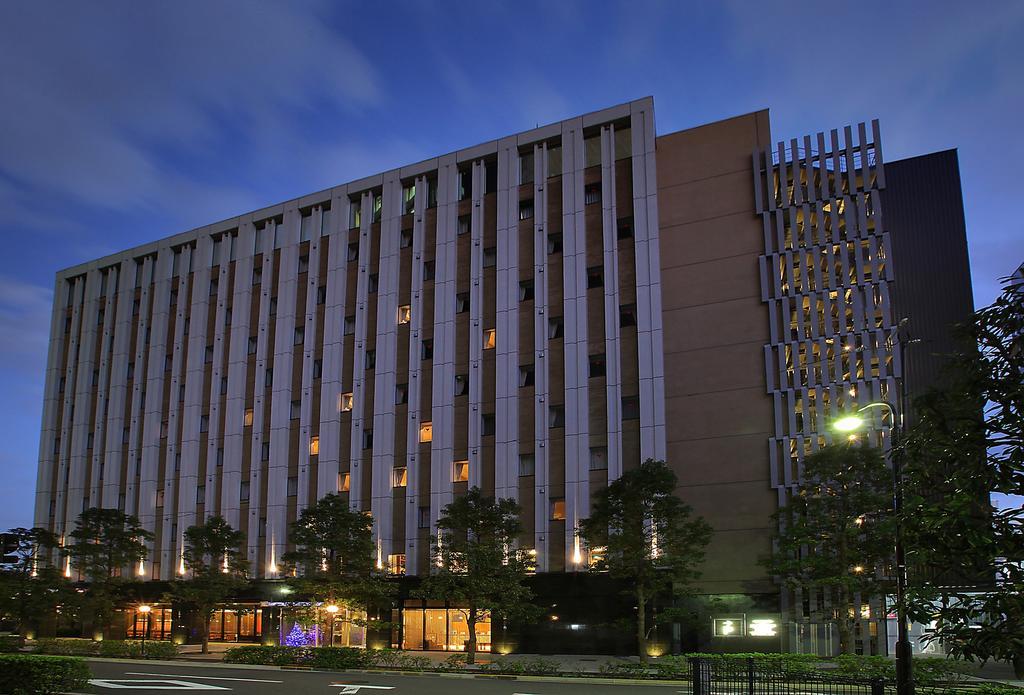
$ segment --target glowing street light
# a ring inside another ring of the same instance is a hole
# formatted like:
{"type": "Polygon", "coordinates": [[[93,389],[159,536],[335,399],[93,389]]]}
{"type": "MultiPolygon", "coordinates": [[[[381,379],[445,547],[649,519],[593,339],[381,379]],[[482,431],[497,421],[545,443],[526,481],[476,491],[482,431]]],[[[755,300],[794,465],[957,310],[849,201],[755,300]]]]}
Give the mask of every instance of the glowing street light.
{"type": "Polygon", "coordinates": [[[146,638],[149,631],[150,621],[150,615],[152,608],[149,604],[144,604],[139,606],[137,610],[145,616],[145,622],[144,631],[142,637],[141,650],[143,658],[145,658],[145,648],[146,638]]]}

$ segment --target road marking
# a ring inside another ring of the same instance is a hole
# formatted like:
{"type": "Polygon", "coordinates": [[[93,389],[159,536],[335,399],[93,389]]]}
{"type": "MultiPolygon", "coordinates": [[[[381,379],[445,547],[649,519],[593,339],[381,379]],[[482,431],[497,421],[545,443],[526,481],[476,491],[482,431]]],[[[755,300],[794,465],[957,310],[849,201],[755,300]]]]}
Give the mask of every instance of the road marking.
{"type": "Polygon", "coordinates": [[[339,693],[339,695],[351,695],[359,693],[360,689],[383,690],[391,690],[395,688],[392,686],[385,686],[363,685],[336,683],[331,683],[330,687],[339,687],[344,688],[339,693]]]}
{"type": "Polygon", "coordinates": [[[176,678],[188,678],[210,680],[216,680],[265,683],[272,683],[279,684],[284,681],[276,680],[248,679],[244,678],[237,678],[215,677],[202,675],[180,674],[157,673],[135,672],[124,672],[128,675],[161,676],[172,676],[176,678]]]}
{"type": "Polygon", "coordinates": [[[117,689],[162,690],[222,690],[229,691],[232,689],[224,687],[178,680],[164,679],[153,680],[147,679],[90,679],[88,683],[102,688],[117,689]]]}

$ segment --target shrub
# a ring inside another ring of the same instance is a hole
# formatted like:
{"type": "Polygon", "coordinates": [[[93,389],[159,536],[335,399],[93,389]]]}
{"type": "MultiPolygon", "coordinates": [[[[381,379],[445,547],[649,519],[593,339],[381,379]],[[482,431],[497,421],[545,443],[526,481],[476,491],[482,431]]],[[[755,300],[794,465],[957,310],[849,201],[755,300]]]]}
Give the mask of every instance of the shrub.
{"type": "Polygon", "coordinates": [[[0,653],[7,653],[18,652],[24,643],[24,639],[19,635],[2,635],[0,638],[0,653]]]}
{"type": "Polygon", "coordinates": [[[651,664],[657,678],[664,679],[680,679],[688,677],[690,673],[690,666],[689,659],[685,656],[681,656],[665,655],[654,660],[651,664]]]}
{"type": "Polygon", "coordinates": [[[979,685],[971,689],[970,694],[973,695],[1021,695],[1021,689],[1016,687],[998,683],[991,682],[979,685]]]}
{"type": "Polygon", "coordinates": [[[167,641],[157,641],[151,642],[147,641],[145,648],[145,659],[173,659],[177,657],[178,653],[177,647],[173,642],[167,641]]]}
{"type": "Polygon", "coordinates": [[[75,655],[90,656],[99,654],[101,642],[78,638],[47,638],[36,641],[36,652],[41,654],[58,655],[75,655]]]}
{"type": "MultiPolygon", "coordinates": [[[[839,674],[855,678],[882,678],[893,681],[896,677],[895,662],[887,657],[882,656],[840,655],[834,659],[839,674]]],[[[967,664],[950,659],[938,657],[915,657],[912,662],[914,681],[923,684],[962,680],[966,671],[970,668],[967,664]]]]}
{"type": "Polygon", "coordinates": [[[371,665],[387,668],[403,669],[408,670],[425,670],[431,667],[431,660],[424,656],[415,656],[407,654],[398,650],[390,649],[379,649],[372,650],[367,654],[371,665]]]}
{"type": "Polygon", "coordinates": [[[85,661],[79,658],[31,655],[33,654],[0,654],[0,692],[12,695],[47,695],[80,689],[86,686],[91,675],[85,661]]]}
{"type": "Polygon", "coordinates": [[[778,653],[755,653],[692,653],[684,655],[685,658],[699,658],[724,664],[734,668],[745,666],[749,659],[753,659],[755,667],[759,670],[776,672],[788,675],[804,675],[816,672],[822,661],[817,655],[806,654],[778,653]]]}
{"type": "Polygon", "coordinates": [[[294,665],[299,663],[298,654],[301,648],[284,646],[262,646],[250,645],[228,649],[223,659],[225,663],[247,664],[254,665],[294,665]]]}
{"type": "Polygon", "coordinates": [[[517,662],[518,666],[522,668],[522,673],[533,675],[553,675],[559,673],[560,669],[560,663],[556,660],[539,657],[530,657],[532,658],[522,659],[517,662]]]}
{"type": "Polygon", "coordinates": [[[347,647],[320,647],[308,649],[308,659],[303,662],[317,668],[340,670],[359,668],[364,668],[372,664],[367,650],[347,647]]]}
{"type": "Polygon", "coordinates": [[[623,678],[644,679],[651,678],[652,674],[646,665],[638,662],[606,662],[599,665],[599,673],[603,676],[615,678],[623,678]]]}
{"type": "Polygon", "coordinates": [[[443,662],[437,665],[436,670],[444,672],[457,671],[464,669],[467,665],[466,656],[462,654],[453,654],[445,659],[443,662]]]}

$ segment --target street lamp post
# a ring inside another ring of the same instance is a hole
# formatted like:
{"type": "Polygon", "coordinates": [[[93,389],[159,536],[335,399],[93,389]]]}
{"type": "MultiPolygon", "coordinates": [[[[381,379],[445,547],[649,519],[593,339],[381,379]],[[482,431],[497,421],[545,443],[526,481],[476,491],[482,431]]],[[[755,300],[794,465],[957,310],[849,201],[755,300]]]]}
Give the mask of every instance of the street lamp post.
{"type": "Polygon", "coordinates": [[[335,617],[339,609],[338,605],[332,604],[325,607],[329,615],[330,625],[330,642],[329,646],[334,647],[334,627],[335,617]]]}
{"type": "Polygon", "coordinates": [[[868,404],[860,408],[853,414],[840,418],[833,423],[833,427],[842,432],[852,432],[866,425],[860,414],[874,408],[886,408],[890,416],[890,458],[892,465],[894,480],[893,504],[895,519],[895,530],[894,549],[896,568],[896,600],[897,616],[896,675],[897,695],[914,695],[914,683],[912,669],[912,649],[908,632],[908,620],[905,596],[907,583],[907,572],[901,518],[903,502],[902,456],[898,447],[901,435],[901,417],[897,417],[897,411],[890,403],[882,401],[868,404]]]}
{"type": "Polygon", "coordinates": [[[142,657],[145,658],[145,645],[147,636],[149,631],[150,621],[151,606],[146,604],[138,606],[138,611],[144,615],[145,619],[144,629],[142,637],[141,646],[142,657]]]}

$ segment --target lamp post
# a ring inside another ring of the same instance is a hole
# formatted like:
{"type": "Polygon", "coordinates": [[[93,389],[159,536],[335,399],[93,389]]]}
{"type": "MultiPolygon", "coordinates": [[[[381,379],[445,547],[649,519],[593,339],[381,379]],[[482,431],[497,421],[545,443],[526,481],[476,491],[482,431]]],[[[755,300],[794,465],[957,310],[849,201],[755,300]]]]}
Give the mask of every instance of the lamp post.
{"type": "Polygon", "coordinates": [[[145,622],[141,645],[142,658],[145,658],[145,648],[146,638],[149,631],[150,622],[150,614],[152,609],[150,605],[144,604],[138,607],[138,612],[142,613],[145,618],[145,622]]]}
{"type": "Polygon", "coordinates": [[[339,609],[338,605],[331,604],[325,607],[327,612],[328,612],[330,621],[330,641],[329,646],[334,647],[334,627],[335,617],[339,609]]]}
{"type": "Polygon", "coordinates": [[[906,600],[907,573],[902,531],[901,517],[903,502],[902,460],[898,447],[901,431],[901,417],[897,418],[897,411],[890,403],[883,401],[868,404],[860,408],[853,414],[842,417],[833,423],[833,428],[841,432],[851,433],[865,426],[865,420],[860,414],[875,408],[885,408],[890,414],[890,458],[892,465],[894,480],[895,549],[896,575],[896,597],[897,619],[896,667],[897,695],[914,695],[914,684],[912,670],[912,648],[908,634],[906,600]]]}

